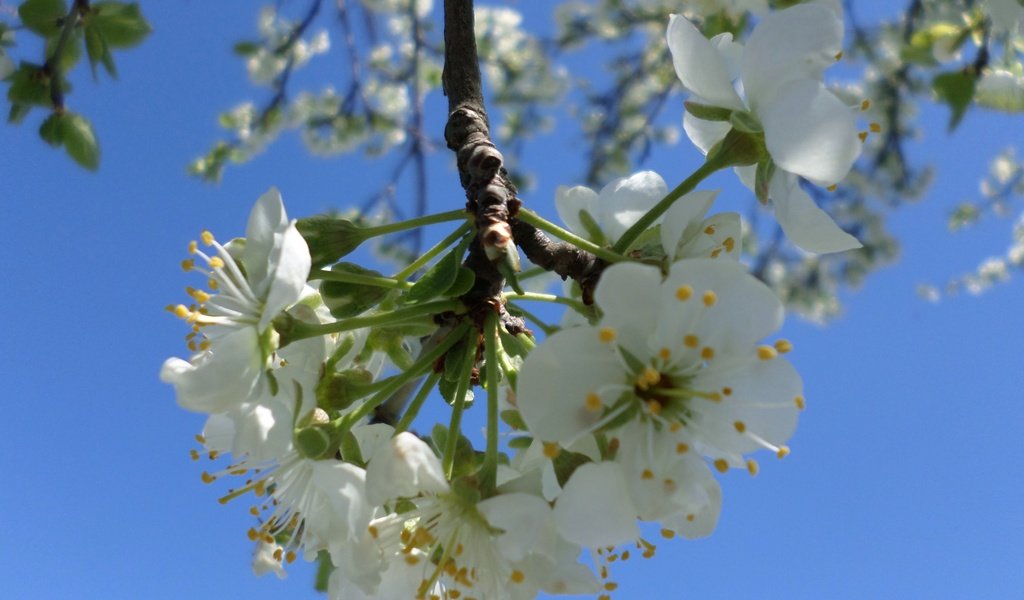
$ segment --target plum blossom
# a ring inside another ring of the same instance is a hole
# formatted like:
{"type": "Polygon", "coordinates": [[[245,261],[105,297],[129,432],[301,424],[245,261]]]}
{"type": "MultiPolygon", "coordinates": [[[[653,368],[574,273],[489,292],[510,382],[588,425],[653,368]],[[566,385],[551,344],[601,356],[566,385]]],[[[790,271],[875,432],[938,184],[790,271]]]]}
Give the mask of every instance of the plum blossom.
{"type": "Polygon", "coordinates": [[[734,126],[762,135],[770,160],[739,169],[744,183],[757,190],[762,201],[771,198],[777,219],[790,240],[804,250],[821,253],[840,251],[860,247],[859,241],[841,230],[798,184],[801,177],[821,186],[833,186],[845,177],[862,149],[852,110],[822,84],[824,71],[842,55],[843,23],[832,3],[811,2],[766,15],[754,29],[745,47],[725,32],[709,40],[684,17],[672,14],[666,36],[678,78],[691,95],[683,126],[690,138],[705,154],[711,151],[734,126]]]}
{"type": "Polygon", "coordinates": [[[665,529],[691,538],[709,534],[714,527],[721,498],[717,485],[708,475],[708,463],[721,473],[733,466],[757,473],[757,462],[744,456],[763,447],[782,457],[790,452],[784,444],[795,428],[799,409],[803,406],[802,381],[790,363],[779,355],[792,349],[783,339],[772,345],[759,345],[759,340],[780,328],[783,311],[777,297],[736,262],[691,258],[674,263],[664,282],[658,268],[635,263],[619,263],[606,269],[594,298],[604,314],[599,324],[563,330],[546,339],[526,359],[518,376],[517,403],[522,417],[535,438],[567,448],[585,436],[600,433],[613,440],[614,460],[578,468],[557,499],[555,514],[561,533],[570,541],[590,546],[627,542],[634,530],[626,525],[634,518],[659,521],[665,529]],[[585,507],[598,496],[605,505],[600,511],[587,513],[585,507]]]}

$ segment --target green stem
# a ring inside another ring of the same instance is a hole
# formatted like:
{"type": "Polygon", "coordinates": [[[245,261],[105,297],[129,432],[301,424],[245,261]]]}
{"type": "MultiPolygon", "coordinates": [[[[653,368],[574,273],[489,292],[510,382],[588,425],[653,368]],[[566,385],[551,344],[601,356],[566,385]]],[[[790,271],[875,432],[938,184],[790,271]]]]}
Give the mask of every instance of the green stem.
{"type": "Polygon", "coordinates": [[[461,225],[454,231],[394,276],[397,281],[403,281],[421,268],[426,264],[434,257],[452,244],[466,233],[472,228],[472,224],[467,221],[461,225]]]}
{"type": "Polygon", "coordinates": [[[505,293],[504,296],[510,300],[515,300],[538,301],[563,304],[572,308],[585,316],[589,316],[592,310],[580,301],[574,299],[552,294],[528,292],[522,293],[505,293]]]}
{"type": "Polygon", "coordinates": [[[363,418],[368,416],[381,404],[385,402],[406,382],[432,369],[435,362],[463,338],[470,326],[468,323],[463,323],[450,332],[443,340],[434,347],[420,356],[407,370],[384,387],[354,411],[339,419],[341,427],[350,427],[363,418]]]}
{"type": "Polygon", "coordinates": [[[543,331],[546,336],[552,334],[558,330],[558,327],[550,325],[531,312],[525,309],[521,306],[515,303],[509,303],[509,306],[536,325],[543,331]]]}
{"type": "Polygon", "coordinates": [[[498,351],[499,347],[498,324],[498,314],[494,312],[488,312],[485,322],[485,346],[487,406],[486,443],[484,460],[481,471],[491,479],[482,486],[490,489],[496,486],[496,479],[498,459],[499,383],[499,372],[498,351]]]}
{"type": "MultiPolygon", "coordinates": [[[[716,171],[728,165],[725,160],[716,160],[714,156],[709,156],[708,160],[646,213],[640,219],[627,229],[613,246],[613,251],[621,254],[626,252],[632,243],[660,217],[664,214],[673,203],[684,195],[693,191],[700,182],[716,171]]],[[[716,153],[716,157],[722,157],[722,153],[716,153]]]]}
{"type": "Polygon", "coordinates": [[[392,325],[418,319],[427,316],[460,309],[464,306],[458,300],[440,300],[416,305],[380,314],[341,320],[331,323],[316,325],[296,321],[292,329],[288,334],[289,343],[299,340],[317,336],[353,330],[368,327],[392,325]]]}
{"type": "Polygon", "coordinates": [[[395,427],[395,434],[399,433],[408,429],[412,422],[416,417],[422,405],[433,389],[436,385],[442,374],[433,371],[426,379],[415,397],[395,427]]]}
{"type": "Polygon", "coordinates": [[[413,285],[403,281],[399,281],[389,277],[375,276],[339,271],[314,269],[310,272],[309,281],[318,280],[333,281],[363,285],[396,289],[407,289],[413,285]]]}
{"type": "Polygon", "coordinates": [[[626,259],[621,253],[599,246],[560,227],[529,210],[520,208],[516,218],[537,228],[574,245],[610,263],[620,262],[626,259]]]}
{"type": "Polygon", "coordinates": [[[436,214],[419,217],[399,222],[381,225],[366,228],[362,231],[367,237],[371,237],[393,233],[437,223],[466,219],[469,217],[465,210],[460,209],[436,214]]]}
{"type": "Polygon", "coordinates": [[[466,342],[468,346],[465,351],[463,362],[460,366],[459,375],[452,408],[452,413],[448,430],[442,464],[446,476],[450,481],[453,475],[456,449],[461,433],[461,419],[465,406],[465,397],[470,385],[472,369],[476,361],[476,353],[475,338],[470,337],[466,342]]]}
{"type": "Polygon", "coordinates": [[[526,349],[528,353],[536,348],[536,341],[532,336],[525,333],[518,333],[515,337],[526,349]]]}
{"type": "Polygon", "coordinates": [[[538,266],[533,266],[523,271],[518,274],[518,279],[521,281],[542,275],[551,272],[538,266]]]}

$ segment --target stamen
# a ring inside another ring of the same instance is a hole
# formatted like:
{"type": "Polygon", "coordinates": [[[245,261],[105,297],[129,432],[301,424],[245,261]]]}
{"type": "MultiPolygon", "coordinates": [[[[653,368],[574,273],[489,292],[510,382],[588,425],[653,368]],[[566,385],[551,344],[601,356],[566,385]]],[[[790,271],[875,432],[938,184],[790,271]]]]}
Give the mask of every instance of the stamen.
{"type": "Polygon", "coordinates": [[[781,459],[784,458],[790,454],[790,450],[788,446],[780,446],[776,454],[777,458],[781,459]]]}
{"type": "Polygon", "coordinates": [[[721,473],[726,473],[729,468],[729,464],[725,459],[719,458],[714,461],[713,464],[716,470],[717,470],[721,473]]]}
{"type": "Polygon", "coordinates": [[[708,289],[703,295],[703,302],[706,307],[710,307],[714,305],[717,301],[717,296],[714,291],[708,289]]]}
{"type": "Polygon", "coordinates": [[[774,343],[774,347],[779,354],[785,354],[792,351],[793,347],[792,343],[785,339],[779,339],[774,343]]]}
{"type": "Polygon", "coordinates": [[[692,297],[693,293],[693,288],[689,285],[685,284],[678,287],[675,294],[677,299],[681,301],[685,301],[692,297]]]}
{"type": "Polygon", "coordinates": [[[208,230],[203,230],[201,234],[200,238],[206,246],[211,246],[214,241],[214,237],[212,233],[208,230]]]}
{"type": "Polygon", "coordinates": [[[553,460],[555,458],[559,455],[560,449],[557,443],[551,442],[545,442],[541,445],[543,446],[543,454],[548,458],[553,460]]]}
{"type": "Polygon", "coordinates": [[[694,348],[698,347],[699,343],[699,339],[696,335],[690,334],[684,335],[683,341],[684,345],[690,348],[694,348]]]}
{"type": "Polygon", "coordinates": [[[777,351],[774,347],[768,346],[759,346],[757,350],[757,354],[759,359],[765,361],[775,359],[778,355],[777,351]]]}
{"type": "Polygon", "coordinates": [[[603,404],[600,396],[597,393],[591,392],[586,395],[585,402],[585,406],[587,410],[594,412],[601,410],[603,404]]]}
{"type": "Polygon", "coordinates": [[[746,462],[746,466],[748,471],[751,476],[756,476],[759,471],[759,466],[757,462],[753,459],[748,459],[746,462]]]}
{"type": "Polygon", "coordinates": [[[794,403],[796,407],[800,410],[805,410],[806,406],[805,400],[803,396],[796,396],[794,399],[794,403]]]}
{"type": "Polygon", "coordinates": [[[715,354],[713,348],[709,347],[704,347],[701,352],[701,359],[708,361],[714,358],[715,354]]]}
{"type": "Polygon", "coordinates": [[[608,343],[612,342],[616,339],[617,335],[615,329],[611,327],[601,327],[599,330],[599,339],[601,342],[608,343]]]}

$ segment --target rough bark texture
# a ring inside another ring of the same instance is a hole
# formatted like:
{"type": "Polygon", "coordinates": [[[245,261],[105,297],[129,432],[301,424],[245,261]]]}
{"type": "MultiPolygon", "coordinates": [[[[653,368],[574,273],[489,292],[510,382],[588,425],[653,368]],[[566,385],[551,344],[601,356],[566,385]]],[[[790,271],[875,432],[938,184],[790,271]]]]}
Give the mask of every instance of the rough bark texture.
{"type": "Polygon", "coordinates": [[[446,144],[456,155],[460,181],[466,193],[466,210],[474,215],[477,235],[470,246],[465,265],[476,273],[475,286],[462,298],[473,312],[490,307],[498,310],[507,330],[524,329],[522,321],[506,313],[499,298],[506,281],[493,262],[511,252],[516,252],[515,243],[519,243],[533,262],[562,276],[569,276],[579,281],[584,290],[584,302],[591,303],[593,289],[604,263],[591,255],[568,244],[553,242],[533,227],[513,219],[520,205],[515,186],[511,182],[503,165],[503,158],[490,137],[489,124],[484,103],[475,37],[473,0],[444,0],[445,61],[441,84],[449,102],[449,116],[445,131],[446,144]]]}

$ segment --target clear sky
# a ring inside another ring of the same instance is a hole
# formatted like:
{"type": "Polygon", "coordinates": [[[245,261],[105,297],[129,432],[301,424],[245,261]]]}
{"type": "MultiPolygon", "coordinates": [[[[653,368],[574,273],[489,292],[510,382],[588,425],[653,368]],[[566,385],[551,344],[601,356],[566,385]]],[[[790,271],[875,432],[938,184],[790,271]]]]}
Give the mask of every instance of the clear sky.
{"type": "MultiPolygon", "coordinates": [[[[38,113],[20,127],[0,125],[0,217],[9,249],[0,269],[0,312],[6,319],[0,350],[0,464],[7,478],[0,491],[0,596],[11,600],[313,598],[311,569],[296,564],[285,581],[250,574],[247,504],[219,505],[188,453],[204,418],[177,408],[171,388],[157,381],[163,359],[184,353],[185,328],[162,307],[184,301],[184,286],[196,283],[178,269],[188,241],[206,227],[223,239],[242,234],[251,203],[272,184],[280,188],[292,217],[359,204],[384,183],[389,160],[369,164],[357,157],[311,158],[295,136],[288,136],[247,166],[228,170],[221,185],[206,185],[185,175],[185,165],[215,139],[215,113],[253,94],[230,44],[253,33],[257,4],[173,0],[143,4],[156,31],[142,47],[117,58],[121,81],[96,84],[79,68],[69,105],[93,119],[104,152],[99,174],[86,173],[37,139],[38,113]]],[[[997,150],[1024,138],[1022,121],[972,110],[955,136],[946,136],[944,110],[924,110],[925,137],[913,146],[914,159],[937,164],[938,178],[924,201],[892,213],[891,226],[904,243],[901,260],[870,278],[863,290],[843,292],[847,313],[825,329],[790,317],[783,332],[797,347],[791,357],[804,379],[808,405],[784,462],[764,456],[756,479],[737,472],[721,477],[725,503],[717,531],[709,540],[660,542],[655,560],[631,559],[612,570],[620,587],[614,598],[1008,598],[1024,592],[1024,491],[1018,454],[1024,451],[1024,315],[1024,287],[1017,280],[977,298],[960,297],[929,305],[913,293],[917,282],[939,282],[970,269],[984,256],[1002,251],[1009,238],[1009,222],[989,218],[974,230],[952,236],[945,231],[946,214],[957,202],[973,197],[988,160],[997,150]]],[[[525,202],[551,217],[554,186],[577,183],[581,163],[571,142],[527,144],[525,159],[540,176],[525,202]]],[[[431,164],[431,210],[449,210],[462,202],[450,156],[443,154],[431,164]]],[[[653,165],[674,185],[698,164],[698,152],[683,143],[656,155],[653,165]]],[[[318,85],[344,68],[330,59],[319,59],[296,83],[318,85]]],[[[436,93],[427,102],[435,134],[440,134],[443,105],[436,93]]],[[[739,194],[728,172],[708,183],[739,194]]],[[[529,18],[548,28],[540,10],[529,18]]]]}

